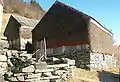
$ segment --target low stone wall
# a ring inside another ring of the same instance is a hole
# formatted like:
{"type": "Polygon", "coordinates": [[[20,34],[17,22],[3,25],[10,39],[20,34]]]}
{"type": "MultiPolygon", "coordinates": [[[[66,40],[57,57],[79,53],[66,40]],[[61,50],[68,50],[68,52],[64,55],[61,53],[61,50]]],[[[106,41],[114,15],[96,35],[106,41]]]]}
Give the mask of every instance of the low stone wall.
{"type": "Polygon", "coordinates": [[[113,55],[104,54],[96,53],[90,53],[90,68],[93,69],[103,69],[112,68],[116,66],[116,60],[113,53],[113,55]]]}
{"type": "Polygon", "coordinates": [[[53,59],[51,61],[54,63],[49,65],[47,62],[46,63],[47,59],[44,61],[37,61],[35,60],[37,59],[32,57],[33,54],[27,54],[27,51],[22,51],[20,52],[16,50],[5,50],[7,51],[1,50],[0,53],[0,75],[4,76],[4,78],[2,78],[6,81],[14,82],[18,81],[16,82],[66,82],[68,78],[72,77],[73,73],[72,75],[72,69],[75,68],[74,64],[75,66],[74,60],[71,60],[67,58],[63,58],[62,60],[67,63],[61,63],[59,58],[51,57],[49,57],[53,59]],[[59,62],[59,64],[55,64],[55,62],[59,62]]]}

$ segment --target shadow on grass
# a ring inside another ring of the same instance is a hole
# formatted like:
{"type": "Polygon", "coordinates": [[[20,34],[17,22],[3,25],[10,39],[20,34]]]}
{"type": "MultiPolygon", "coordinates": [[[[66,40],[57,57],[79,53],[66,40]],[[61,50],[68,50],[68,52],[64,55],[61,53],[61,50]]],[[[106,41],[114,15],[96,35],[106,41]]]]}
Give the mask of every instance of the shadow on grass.
{"type": "Polygon", "coordinates": [[[103,72],[98,72],[98,75],[100,82],[120,82],[120,73],[118,74],[111,73],[106,71],[101,71],[103,72]]]}

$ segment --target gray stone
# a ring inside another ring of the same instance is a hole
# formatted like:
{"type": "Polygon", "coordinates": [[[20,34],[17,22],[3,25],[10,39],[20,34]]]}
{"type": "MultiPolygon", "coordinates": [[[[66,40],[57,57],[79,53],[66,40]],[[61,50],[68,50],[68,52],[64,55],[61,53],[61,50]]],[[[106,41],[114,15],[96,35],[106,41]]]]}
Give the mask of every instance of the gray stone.
{"type": "Polygon", "coordinates": [[[0,61],[7,61],[7,57],[4,55],[0,55],[0,61]]]}
{"type": "Polygon", "coordinates": [[[65,81],[67,81],[68,76],[67,75],[65,72],[62,76],[62,80],[65,81]]]}
{"type": "Polygon", "coordinates": [[[60,79],[51,79],[50,82],[64,82],[60,79]]]}
{"type": "Polygon", "coordinates": [[[0,68],[0,74],[2,75],[6,74],[4,73],[8,71],[7,70],[6,68],[0,68]]]}
{"type": "Polygon", "coordinates": [[[69,65],[73,65],[74,67],[75,63],[75,60],[70,60],[72,59],[65,58],[65,59],[69,65]]]}
{"type": "Polygon", "coordinates": [[[50,80],[39,80],[39,82],[50,82],[50,80]]]}
{"type": "Polygon", "coordinates": [[[16,77],[11,77],[7,79],[11,81],[13,82],[18,81],[16,77]]]}
{"type": "Polygon", "coordinates": [[[51,72],[55,70],[53,69],[47,69],[39,70],[41,69],[37,69],[36,68],[35,73],[40,73],[47,72],[51,72]]]}
{"type": "Polygon", "coordinates": [[[7,53],[7,57],[10,58],[12,57],[12,54],[10,50],[9,50],[5,53],[7,53]]]}
{"type": "Polygon", "coordinates": [[[22,72],[34,72],[35,69],[33,65],[31,65],[22,69],[22,72]]]}
{"type": "Polygon", "coordinates": [[[28,79],[33,78],[37,78],[41,77],[42,73],[38,73],[36,74],[32,74],[27,76],[28,79]]]}
{"type": "Polygon", "coordinates": [[[0,66],[3,68],[6,68],[7,66],[7,62],[0,62],[0,66]]]}
{"type": "Polygon", "coordinates": [[[13,65],[11,61],[10,60],[9,58],[8,61],[7,61],[10,66],[12,67],[13,65]]]}
{"type": "Polygon", "coordinates": [[[31,59],[32,58],[32,54],[21,54],[19,55],[27,58],[27,59],[31,59]]]}
{"type": "Polygon", "coordinates": [[[47,69],[47,63],[45,62],[41,62],[39,63],[35,63],[35,68],[41,70],[47,69]]]}
{"type": "Polygon", "coordinates": [[[53,57],[53,61],[58,61],[60,59],[53,57]]]}
{"type": "Polygon", "coordinates": [[[45,72],[41,75],[47,77],[53,76],[52,75],[52,73],[50,72],[45,72]]]}
{"type": "Polygon", "coordinates": [[[0,77],[0,82],[5,82],[4,78],[1,74],[0,77]]]}
{"type": "Polygon", "coordinates": [[[58,70],[56,71],[52,74],[59,75],[63,75],[61,74],[68,72],[64,70],[58,70]]]}
{"type": "Polygon", "coordinates": [[[40,82],[40,80],[38,79],[26,79],[25,82],[40,82]]]}
{"type": "Polygon", "coordinates": [[[19,76],[16,78],[20,81],[24,81],[24,76],[19,76]]]}
{"type": "Polygon", "coordinates": [[[9,71],[5,73],[9,76],[7,77],[10,77],[14,74],[10,71],[9,71]]]}

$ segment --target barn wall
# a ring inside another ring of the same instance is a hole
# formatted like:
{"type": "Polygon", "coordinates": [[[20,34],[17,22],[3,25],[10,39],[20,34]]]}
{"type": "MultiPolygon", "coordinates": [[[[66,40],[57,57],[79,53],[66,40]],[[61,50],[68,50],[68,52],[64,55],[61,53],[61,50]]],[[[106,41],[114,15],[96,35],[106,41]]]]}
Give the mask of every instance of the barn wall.
{"type": "Polygon", "coordinates": [[[98,26],[92,22],[90,20],[89,27],[89,35],[91,48],[92,52],[94,52],[97,53],[95,52],[102,53],[113,54],[113,37],[109,34],[104,31],[98,26]]]}

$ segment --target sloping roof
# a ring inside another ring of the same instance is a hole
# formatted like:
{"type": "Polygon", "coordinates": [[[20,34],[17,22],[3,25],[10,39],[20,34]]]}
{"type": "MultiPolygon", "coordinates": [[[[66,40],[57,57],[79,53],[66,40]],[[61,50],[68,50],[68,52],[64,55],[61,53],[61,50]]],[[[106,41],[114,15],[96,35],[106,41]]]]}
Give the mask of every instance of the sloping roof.
{"type": "MultiPolygon", "coordinates": [[[[56,1],[48,11],[44,16],[43,19],[44,21],[44,17],[49,13],[50,15],[51,13],[50,14],[51,10],[53,15],[54,13],[53,12],[57,12],[61,10],[56,9],[55,11],[54,7],[57,7],[57,5],[67,9],[71,10],[71,11],[83,16],[86,20],[86,18],[92,19],[97,22],[100,26],[107,30],[112,36],[114,34],[109,30],[106,28],[96,20],[92,17],[74,8],[63,3],[58,1],[56,1]],[[57,10],[58,11],[56,11],[56,10],[57,10]]],[[[38,25],[38,27],[33,29],[32,31],[33,31],[39,27],[38,25]]],[[[66,13],[64,12],[58,12],[62,14],[62,13],[66,13]]],[[[37,24],[39,24],[43,21],[41,21],[37,24]]],[[[72,15],[71,14],[71,16],[72,16],[72,15]]]]}
{"type": "Polygon", "coordinates": [[[17,15],[12,15],[22,26],[26,26],[35,27],[39,21],[35,19],[32,19],[24,17],[17,15]]]}

